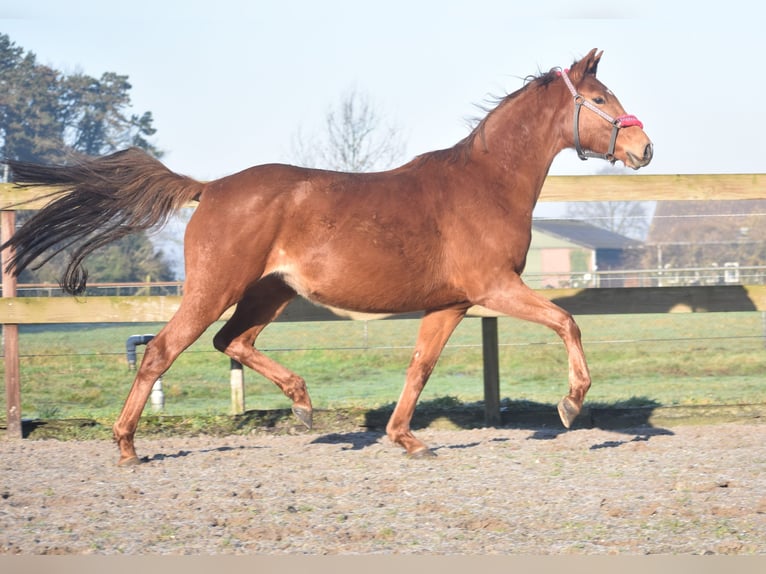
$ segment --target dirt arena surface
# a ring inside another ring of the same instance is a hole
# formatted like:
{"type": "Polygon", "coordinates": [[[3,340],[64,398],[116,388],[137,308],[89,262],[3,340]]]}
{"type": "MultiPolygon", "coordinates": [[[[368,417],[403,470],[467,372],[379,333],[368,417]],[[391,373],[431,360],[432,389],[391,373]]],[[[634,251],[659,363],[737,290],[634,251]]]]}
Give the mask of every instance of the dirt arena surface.
{"type": "Polygon", "coordinates": [[[624,430],[495,429],[457,430],[423,429],[418,434],[438,453],[436,458],[412,461],[378,432],[305,433],[290,436],[259,433],[251,436],[138,438],[137,448],[145,463],[133,468],[116,468],[117,449],[110,441],[0,440],[0,554],[118,554],[139,555],[210,554],[313,555],[356,554],[766,554],[766,423],[733,423],[624,430]]]}

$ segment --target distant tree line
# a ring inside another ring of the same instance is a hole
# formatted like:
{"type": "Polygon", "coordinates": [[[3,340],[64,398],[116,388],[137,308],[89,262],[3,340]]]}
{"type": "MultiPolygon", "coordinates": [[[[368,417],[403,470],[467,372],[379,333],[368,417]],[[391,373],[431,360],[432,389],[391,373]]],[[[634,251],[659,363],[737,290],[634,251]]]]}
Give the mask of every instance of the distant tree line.
{"type": "MultiPolygon", "coordinates": [[[[93,156],[103,155],[132,146],[140,147],[156,157],[163,155],[148,139],[156,133],[151,112],[131,113],[130,91],[132,87],[127,76],[105,71],[98,79],[82,73],[66,74],[39,62],[35,54],[18,46],[6,35],[0,33],[0,158],[43,163],[71,163],[80,155],[93,156]]],[[[145,234],[136,234],[103,248],[92,255],[87,262],[91,282],[144,281],[148,276],[153,280],[172,280],[173,275],[161,252],[157,252],[145,234]]],[[[56,282],[68,258],[65,251],[38,269],[24,270],[19,282],[56,282]]],[[[30,212],[18,211],[19,224],[30,216],[30,212]]]]}

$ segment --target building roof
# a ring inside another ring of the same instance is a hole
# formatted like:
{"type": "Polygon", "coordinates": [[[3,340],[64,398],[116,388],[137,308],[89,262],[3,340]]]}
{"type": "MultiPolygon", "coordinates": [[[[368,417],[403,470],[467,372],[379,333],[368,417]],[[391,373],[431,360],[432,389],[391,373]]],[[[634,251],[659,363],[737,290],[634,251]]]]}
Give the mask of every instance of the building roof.
{"type": "Polygon", "coordinates": [[[533,230],[545,233],[590,249],[626,249],[639,247],[643,244],[638,241],[580,220],[562,219],[534,219],[532,224],[533,230]]]}

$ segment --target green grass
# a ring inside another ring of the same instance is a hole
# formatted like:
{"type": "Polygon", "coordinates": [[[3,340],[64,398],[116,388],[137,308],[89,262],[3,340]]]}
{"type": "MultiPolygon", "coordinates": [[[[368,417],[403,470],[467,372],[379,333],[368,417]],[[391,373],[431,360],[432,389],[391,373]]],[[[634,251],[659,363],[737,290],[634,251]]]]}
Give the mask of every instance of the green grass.
{"type": "MultiPolygon", "coordinates": [[[[587,400],[592,404],[628,404],[683,405],[761,403],[766,395],[766,353],[763,315],[752,313],[591,316],[578,318],[594,383],[587,400]]],[[[279,323],[269,326],[258,341],[260,349],[306,378],[315,408],[352,407],[376,408],[394,402],[399,396],[419,324],[413,320],[392,320],[371,322],[279,323]]],[[[129,335],[158,332],[162,324],[103,325],[23,326],[20,334],[22,414],[25,418],[112,418],[118,413],[134,377],[127,367],[124,344],[129,335]]],[[[542,327],[509,319],[499,319],[501,396],[510,400],[554,404],[567,392],[567,363],[564,348],[556,335],[542,327]]],[[[215,325],[176,361],[163,378],[167,415],[224,414],[230,411],[229,358],[213,350],[212,337],[221,325],[215,325]]],[[[479,319],[467,319],[458,327],[423,394],[424,401],[450,397],[465,403],[483,399],[481,331],[479,319]]],[[[287,409],[291,404],[272,383],[249,371],[245,371],[247,409],[287,409]]],[[[4,394],[0,406],[5,411],[4,394]]]]}

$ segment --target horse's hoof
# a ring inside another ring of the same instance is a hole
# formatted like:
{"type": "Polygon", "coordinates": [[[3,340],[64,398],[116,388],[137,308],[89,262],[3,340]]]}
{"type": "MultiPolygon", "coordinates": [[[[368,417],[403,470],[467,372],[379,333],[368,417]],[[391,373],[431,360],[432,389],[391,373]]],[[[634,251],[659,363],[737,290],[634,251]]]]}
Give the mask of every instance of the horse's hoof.
{"type": "Polygon", "coordinates": [[[434,458],[438,455],[430,449],[426,447],[425,448],[419,449],[411,453],[407,453],[407,457],[411,459],[425,459],[434,458]]]}
{"type": "Polygon", "coordinates": [[[297,406],[293,406],[292,411],[296,418],[310,430],[313,425],[313,410],[302,407],[297,406]]]}
{"type": "Polygon", "coordinates": [[[119,460],[117,467],[130,467],[140,465],[142,461],[137,456],[134,456],[119,460]]]}
{"type": "Polygon", "coordinates": [[[566,396],[558,403],[558,413],[563,424],[568,430],[580,412],[580,409],[570,397],[566,396]]]}

